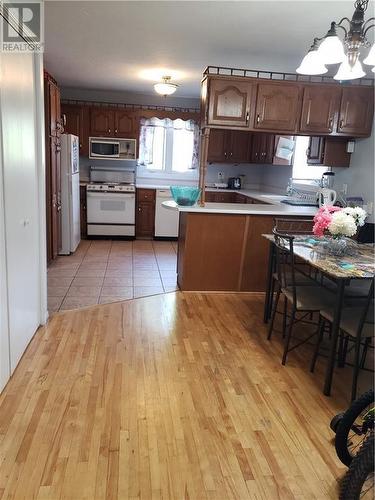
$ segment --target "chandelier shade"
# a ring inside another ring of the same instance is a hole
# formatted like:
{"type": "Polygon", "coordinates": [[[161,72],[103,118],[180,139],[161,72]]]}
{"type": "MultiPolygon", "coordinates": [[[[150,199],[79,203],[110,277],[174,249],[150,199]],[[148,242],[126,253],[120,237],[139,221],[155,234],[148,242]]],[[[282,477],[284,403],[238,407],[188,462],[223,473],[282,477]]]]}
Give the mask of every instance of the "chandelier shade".
{"type": "MultiPolygon", "coordinates": [[[[356,0],[354,4],[355,10],[351,19],[344,17],[338,22],[333,21],[328,31],[324,37],[318,38],[314,38],[314,44],[297,69],[297,73],[311,75],[324,74],[327,70],[324,65],[337,64],[341,63],[337,73],[333,78],[337,80],[351,80],[361,78],[366,75],[359,57],[362,50],[370,48],[370,43],[367,38],[367,32],[375,27],[375,17],[365,20],[365,12],[368,6],[369,0],[356,0]],[[338,35],[339,31],[344,41],[342,41],[338,35]]],[[[375,67],[375,45],[373,45],[363,63],[375,67]]]]}
{"type": "Polygon", "coordinates": [[[171,78],[170,76],[165,76],[162,78],[163,82],[158,83],[154,84],[154,90],[159,94],[165,96],[171,95],[177,91],[178,85],[174,84],[170,82],[171,78]]]}

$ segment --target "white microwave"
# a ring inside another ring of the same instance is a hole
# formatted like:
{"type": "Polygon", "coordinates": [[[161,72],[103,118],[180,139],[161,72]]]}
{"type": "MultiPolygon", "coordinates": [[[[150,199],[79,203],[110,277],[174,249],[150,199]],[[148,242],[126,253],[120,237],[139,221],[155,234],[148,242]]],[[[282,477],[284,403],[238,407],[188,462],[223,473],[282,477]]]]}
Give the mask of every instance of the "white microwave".
{"type": "Polygon", "coordinates": [[[89,137],[89,159],[101,159],[124,160],[136,160],[136,139],[99,138],[95,137],[89,137]]]}

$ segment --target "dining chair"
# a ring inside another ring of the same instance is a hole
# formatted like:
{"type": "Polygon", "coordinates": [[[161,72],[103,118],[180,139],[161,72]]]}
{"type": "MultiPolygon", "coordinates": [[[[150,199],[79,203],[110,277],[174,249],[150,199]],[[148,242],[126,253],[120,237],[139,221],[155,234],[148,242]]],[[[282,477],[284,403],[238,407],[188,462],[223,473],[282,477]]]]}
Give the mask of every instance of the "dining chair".
{"type": "Polygon", "coordinates": [[[302,284],[298,283],[296,276],[297,275],[295,261],[294,249],[293,244],[296,236],[280,233],[276,228],[273,231],[275,250],[275,256],[277,279],[277,288],[276,297],[274,302],[268,334],[268,340],[270,340],[273,332],[275,318],[280,297],[283,294],[285,307],[284,306],[283,324],[284,350],[281,364],[285,365],[288,352],[298,347],[308,341],[312,337],[318,333],[316,331],[290,348],[290,343],[294,325],[298,322],[303,322],[317,326],[318,322],[312,321],[312,314],[317,313],[327,304],[334,304],[335,295],[323,286],[315,281],[313,284],[306,283],[302,284]],[[304,313],[301,318],[297,319],[297,313],[304,313]],[[288,316],[288,305],[292,307],[288,316]],[[308,315],[311,320],[305,320],[308,315]],[[290,321],[287,326],[287,316],[290,321]]]}
{"type": "MultiPolygon", "coordinates": [[[[279,218],[274,218],[274,228],[278,233],[297,237],[299,236],[312,234],[313,223],[312,219],[301,219],[279,218]]],[[[296,282],[300,285],[308,284],[313,285],[314,284],[313,280],[316,279],[316,274],[309,265],[308,267],[305,263],[298,263],[296,260],[295,264],[296,276],[296,282]]],[[[269,312],[271,312],[273,308],[273,300],[275,292],[275,287],[278,280],[278,276],[277,271],[273,270],[270,289],[266,298],[269,312]]],[[[284,310],[287,304],[284,301],[284,310]]]]}
{"type": "MultiPolygon", "coordinates": [[[[353,400],[356,398],[359,370],[364,367],[367,350],[374,336],[374,279],[365,281],[370,281],[370,286],[367,286],[368,292],[366,298],[360,301],[352,302],[350,307],[344,307],[341,312],[340,325],[341,334],[344,338],[344,344],[342,357],[345,363],[348,343],[351,340],[354,344],[354,360],[351,399],[353,400]],[[362,357],[361,354],[361,346],[362,348],[362,357]]],[[[334,309],[327,305],[321,309],[320,313],[318,333],[318,337],[310,368],[311,373],[314,371],[327,323],[332,324],[334,315],[334,309]]]]}

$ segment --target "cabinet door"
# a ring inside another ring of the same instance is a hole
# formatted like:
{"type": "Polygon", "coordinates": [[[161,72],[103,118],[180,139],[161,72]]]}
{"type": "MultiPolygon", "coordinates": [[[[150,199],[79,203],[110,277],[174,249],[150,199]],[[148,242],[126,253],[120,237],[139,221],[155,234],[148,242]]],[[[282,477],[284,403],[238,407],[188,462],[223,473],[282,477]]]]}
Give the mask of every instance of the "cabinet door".
{"type": "Polygon", "coordinates": [[[333,132],[337,119],[339,110],[341,93],[341,89],[339,88],[326,85],[321,85],[317,86],[305,86],[304,91],[300,127],[300,131],[307,132],[328,134],[333,132]]]}
{"type": "Polygon", "coordinates": [[[256,84],[254,82],[220,79],[210,79],[208,122],[209,125],[217,125],[248,128],[250,125],[250,113],[255,97],[256,84]]]}
{"type": "Polygon", "coordinates": [[[233,203],[236,193],[226,192],[220,192],[220,191],[216,193],[215,201],[219,203],[233,203]]]}
{"type": "Polygon", "coordinates": [[[114,111],[106,109],[92,107],[90,115],[90,135],[96,137],[114,136],[114,111]]]}
{"type": "Polygon", "coordinates": [[[296,84],[278,83],[262,83],[258,85],[258,91],[256,109],[255,128],[260,129],[266,129],[285,132],[289,131],[294,132],[297,126],[297,117],[299,105],[300,86],[296,84]]]}
{"type": "Polygon", "coordinates": [[[233,162],[240,163],[248,163],[250,160],[250,148],[251,134],[246,131],[232,131],[230,134],[230,143],[228,155],[228,159],[233,162]]]}
{"type": "Polygon", "coordinates": [[[261,163],[262,138],[262,134],[258,133],[254,133],[252,137],[251,150],[250,158],[252,163],[261,163]]]}
{"type": "Polygon", "coordinates": [[[251,153],[250,157],[252,163],[259,163],[257,164],[266,163],[272,163],[274,151],[274,145],[275,137],[273,134],[257,133],[253,135],[253,139],[251,149],[251,153]]]}
{"type": "Polygon", "coordinates": [[[139,201],[137,205],[136,230],[137,236],[153,237],[154,233],[155,205],[152,203],[139,201]]]}
{"type": "Polygon", "coordinates": [[[228,139],[228,135],[230,135],[230,131],[217,129],[211,129],[209,137],[208,151],[207,162],[226,162],[228,155],[227,151],[228,139]]]}
{"type": "Polygon", "coordinates": [[[343,87],[339,118],[338,132],[356,136],[368,136],[371,134],[374,100],[373,88],[365,87],[362,88],[358,87],[353,88],[347,87],[343,87]]]}
{"type": "Polygon", "coordinates": [[[324,165],[332,167],[349,167],[350,165],[351,154],[347,152],[347,140],[343,138],[337,137],[325,137],[324,160],[324,165]]]}
{"type": "Polygon", "coordinates": [[[309,138],[309,146],[307,150],[307,164],[312,165],[319,165],[323,164],[324,160],[324,156],[325,138],[323,137],[317,137],[313,136],[309,138]]]}
{"type": "Polygon", "coordinates": [[[115,117],[114,130],[115,136],[126,138],[130,138],[134,132],[134,117],[127,111],[119,110],[115,110],[115,117]]]}
{"type": "Polygon", "coordinates": [[[239,203],[246,204],[247,202],[247,197],[244,195],[237,193],[235,195],[234,202],[239,203]]]}
{"type": "Polygon", "coordinates": [[[211,191],[206,191],[205,194],[205,201],[208,202],[215,202],[216,200],[215,195],[216,197],[216,193],[211,191]]]}
{"type": "Polygon", "coordinates": [[[65,117],[65,121],[64,132],[66,133],[75,135],[79,137],[79,146],[81,155],[88,156],[88,125],[87,121],[89,109],[85,106],[67,105],[62,104],[62,113],[65,117]]]}

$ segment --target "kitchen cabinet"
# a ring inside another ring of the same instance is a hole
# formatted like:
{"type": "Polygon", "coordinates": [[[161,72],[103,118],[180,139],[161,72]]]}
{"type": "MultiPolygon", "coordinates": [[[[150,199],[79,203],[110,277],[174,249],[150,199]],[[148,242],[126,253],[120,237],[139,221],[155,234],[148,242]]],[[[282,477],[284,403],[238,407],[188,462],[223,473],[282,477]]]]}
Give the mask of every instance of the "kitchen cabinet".
{"type": "Polygon", "coordinates": [[[235,203],[240,203],[245,204],[247,203],[247,199],[248,197],[239,193],[235,193],[235,200],[234,198],[235,203]]]}
{"type": "Polygon", "coordinates": [[[212,125],[249,128],[252,117],[251,113],[254,108],[255,97],[256,93],[256,82],[248,80],[232,78],[228,79],[220,77],[216,78],[210,78],[208,93],[209,91],[207,124],[212,125]]]}
{"type": "Polygon", "coordinates": [[[336,127],[340,105],[341,89],[335,86],[323,85],[317,86],[307,86],[304,88],[302,105],[301,118],[299,129],[302,132],[328,134],[332,133],[336,127]]]}
{"type": "Polygon", "coordinates": [[[358,136],[369,136],[371,133],[373,119],[374,105],[374,89],[371,87],[343,87],[340,107],[338,127],[337,131],[340,133],[346,133],[347,135],[358,136]]]}
{"type": "Polygon", "coordinates": [[[154,233],[155,213],[155,189],[137,189],[136,196],[136,235],[142,237],[153,237],[154,233]]]}
{"type": "Polygon", "coordinates": [[[92,107],[90,111],[90,136],[95,137],[114,137],[114,111],[109,109],[92,107]]]}
{"type": "Polygon", "coordinates": [[[61,139],[62,125],[60,103],[60,91],[54,79],[45,71],[44,81],[45,105],[45,143],[46,165],[46,215],[47,237],[47,263],[56,258],[61,247],[61,139]]]}
{"type": "Polygon", "coordinates": [[[273,134],[261,133],[254,133],[251,146],[251,154],[250,158],[252,163],[263,164],[272,164],[273,160],[274,152],[275,137],[273,134]]]}
{"type": "Polygon", "coordinates": [[[210,134],[208,150],[208,162],[244,163],[249,162],[250,153],[251,135],[249,132],[243,131],[216,129],[211,129],[210,134]]]}
{"type": "Polygon", "coordinates": [[[234,203],[235,199],[236,193],[219,191],[206,191],[205,196],[206,202],[227,203],[234,203]]]}
{"type": "Polygon", "coordinates": [[[294,132],[297,128],[300,100],[301,86],[293,83],[279,82],[261,83],[258,86],[258,91],[256,105],[255,129],[265,129],[289,132],[294,132]]]}
{"type": "Polygon", "coordinates": [[[86,240],[87,236],[87,202],[86,185],[80,185],[80,216],[81,238],[86,240]]]}
{"type": "Polygon", "coordinates": [[[80,155],[88,156],[89,152],[89,108],[86,106],[68,105],[70,104],[62,104],[61,109],[61,114],[65,117],[64,132],[66,133],[75,135],[79,137],[79,141],[80,155]]]}
{"type": "Polygon", "coordinates": [[[347,140],[337,137],[317,137],[313,136],[309,138],[309,146],[307,152],[307,164],[312,165],[324,165],[328,167],[349,167],[351,155],[346,150],[347,144],[347,140]]]}
{"type": "Polygon", "coordinates": [[[114,137],[132,138],[136,128],[135,120],[135,116],[128,111],[120,110],[116,110],[114,116],[114,137]]]}

